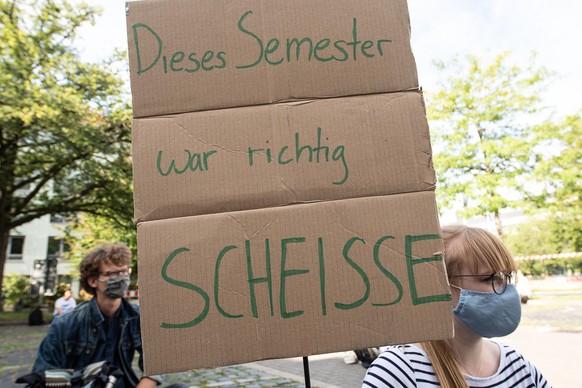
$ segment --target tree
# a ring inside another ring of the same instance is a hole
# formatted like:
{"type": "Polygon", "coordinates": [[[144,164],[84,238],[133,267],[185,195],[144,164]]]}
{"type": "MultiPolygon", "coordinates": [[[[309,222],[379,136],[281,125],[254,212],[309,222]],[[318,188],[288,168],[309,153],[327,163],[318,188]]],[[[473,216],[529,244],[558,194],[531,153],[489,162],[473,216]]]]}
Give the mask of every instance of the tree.
{"type": "Polygon", "coordinates": [[[0,64],[0,287],[3,276],[8,239],[11,230],[40,217],[51,214],[72,214],[80,212],[105,216],[115,222],[131,219],[130,110],[122,90],[123,81],[113,71],[110,63],[100,64],[84,63],[72,45],[77,29],[85,23],[92,23],[98,10],[81,3],[75,7],[65,1],[41,0],[0,0],[0,47],[2,60],[0,64]]]}
{"type": "Polygon", "coordinates": [[[19,310],[25,307],[30,307],[31,304],[38,301],[30,294],[30,285],[27,278],[21,275],[8,275],[3,284],[3,295],[5,303],[11,306],[16,310],[19,310]]]}
{"type": "Polygon", "coordinates": [[[504,238],[504,243],[514,256],[527,256],[554,253],[556,252],[556,247],[552,237],[552,232],[547,219],[532,219],[530,221],[518,224],[507,231],[504,238]]]}
{"type": "Polygon", "coordinates": [[[543,68],[536,68],[531,59],[531,65],[525,68],[507,63],[509,53],[502,53],[489,63],[474,56],[468,56],[462,60],[457,58],[446,64],[441,62],[437,64],[441,71],[449,75],[439,86],[439,90],[427,96],[427,111],[434,141],[434,163],[438,179],[437,196],[441,207],[448,209],[462,202],[464,216],[489,215],[495,217],[498,236],[504,236],[499,211],[516,203],[519,197],[514,194],[521,193],[523,181],[518,179],[531,171],[534,145],[531,141],[533,124],[537,114],[542,110],[540,97],[550,73],[543,68]]]}
{"type": "Polygon", "coordinates": [[[582,114],[578,114],[567,117],[560,122],[556,123],[549,121],[537,127],[535,131],[536,139],[536,163],[534,167],[530,189],[526,198],[529,204],[537,211],[547,215],[549,229],[552,233],[552,239],[555,245],[555,253],[582,251],[582,114]]]}
{"type": "MultiPolygon", "coordinates": [[[[112,224],[108,218],[91,214],[80,214],[72,219],[69,223],[66,230],[66,240],[71,248],[67,255],[67,259],[72,263],[79,264],[86,253],[97,246],[105,243],[118,242],[123,242],[129,247],[135,258],[137,251],[137,232],[134,224],[131,218],[127,219],[125,224],[117,223],[112,224]]],[[[134,260],[132,263],[132,276],[137,275],[137,264],[134,260]]]]}

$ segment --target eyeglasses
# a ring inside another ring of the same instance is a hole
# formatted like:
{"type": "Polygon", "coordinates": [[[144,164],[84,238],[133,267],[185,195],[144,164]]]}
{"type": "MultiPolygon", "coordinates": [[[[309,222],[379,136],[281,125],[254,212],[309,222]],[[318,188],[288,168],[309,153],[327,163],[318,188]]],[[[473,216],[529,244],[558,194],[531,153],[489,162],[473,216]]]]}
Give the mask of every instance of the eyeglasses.
{"type": "Polygon", "coordinates": [[[484,282],[491,282],[492,287],[494,292],[499,295],[503,294],[506,289],[508,284],[512,284],[513,273],[507,273],[499,272],[494,274],[486,275],[455,275],[451,276],[452,278],[459,277],[467,277],[480,278],[484,282]]]}
{"type": "Polygon", "coordinates": [[[109,278],[110,280],[118,278],[120,276],[124,276],[129,275],[131,271],[128,267],[124,269],[120,270],[114,270],[101,273],[99,273],[99,276],[103,276],[109,278]]]}

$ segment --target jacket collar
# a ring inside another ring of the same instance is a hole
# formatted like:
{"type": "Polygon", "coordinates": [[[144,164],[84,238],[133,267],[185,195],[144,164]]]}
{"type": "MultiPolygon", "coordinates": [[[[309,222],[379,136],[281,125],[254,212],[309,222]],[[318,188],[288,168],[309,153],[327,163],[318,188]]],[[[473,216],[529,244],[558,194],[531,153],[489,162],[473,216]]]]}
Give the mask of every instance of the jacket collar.
{"type": "MultiPolygon", "coordinates": [[[[105,318],[100,310],[95,297],[93,297],[89,302],[90,313],[93,322],[100,324],[105,320],[105,318]]],[[[131,307],[131,304],[124,298],[122,298],[122,303],[120,308],[124,310],[124,314],[127,320],[131,320],[136,319],[140,316],[135,309],[131,307]]]]}

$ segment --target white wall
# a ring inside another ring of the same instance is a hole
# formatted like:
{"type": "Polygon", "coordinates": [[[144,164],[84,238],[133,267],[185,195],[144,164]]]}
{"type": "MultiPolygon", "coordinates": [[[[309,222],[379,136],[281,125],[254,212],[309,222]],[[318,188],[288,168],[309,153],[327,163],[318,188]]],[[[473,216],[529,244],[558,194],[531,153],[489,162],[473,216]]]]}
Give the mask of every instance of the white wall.
{"type": "Polygon", "coordinates": [[[22,260],[6,260],[4,275],[10,274],[31,275],[32,267],[35,260],[45,260],[47,255],[48,241],[49,236],[56,236],[63,233],[50,224],[50,215],[34,220],[11,231],[10,235],[19,236],[24,236],[23,256],[22,260]]]}
{"type": "MultiPolygon", "coordinates": [[[[4,275],[16,274],[30,276],[32,275],[34,260],[46,260],[49,237],[62,236],[63,232],[64,224],[51,224],[50,219],[50,214],[46,216],[36,219],[11,231],[11,235],[18,236],[24,236],[23,256],[22,260],[6,260],[4,275]]],[[[59,261],[57,268],[58,275],[65,275],[70,273],[76,271],[76,268],[68,263],[59,261]]]]}

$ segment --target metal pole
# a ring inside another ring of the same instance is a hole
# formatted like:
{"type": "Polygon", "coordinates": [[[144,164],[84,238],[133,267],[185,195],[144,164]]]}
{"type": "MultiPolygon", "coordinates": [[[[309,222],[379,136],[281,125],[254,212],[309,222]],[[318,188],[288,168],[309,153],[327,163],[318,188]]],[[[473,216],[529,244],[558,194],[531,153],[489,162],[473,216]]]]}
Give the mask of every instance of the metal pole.
{"type": "Polygon", "coordinates": [[[303,364],[305,380],[305,384],[306,388],[311,388],[310,376],[309,367],[308,358],[309,357],[305,356],[303,358],[303,364]]]}

